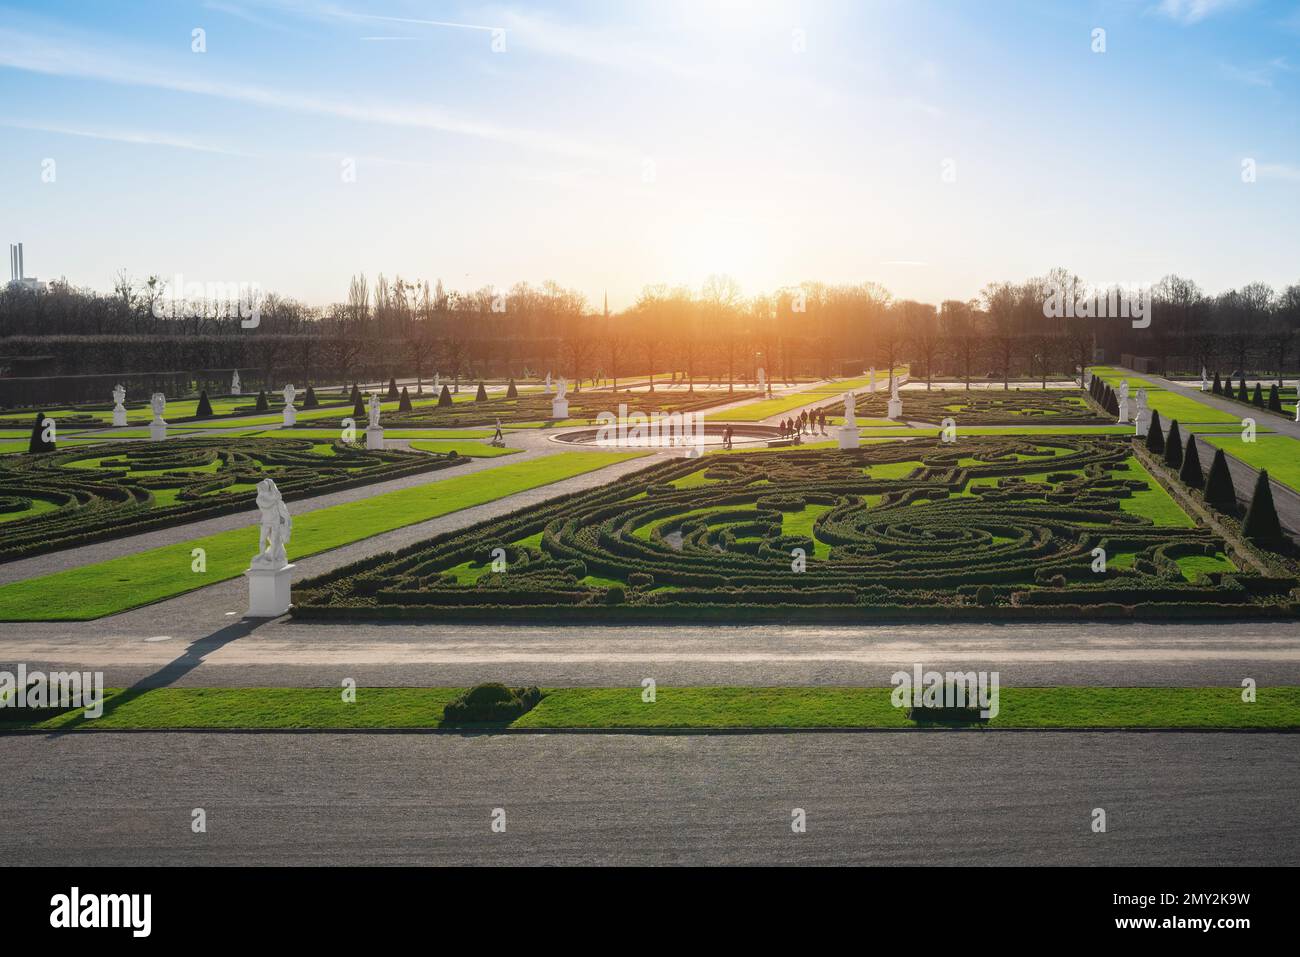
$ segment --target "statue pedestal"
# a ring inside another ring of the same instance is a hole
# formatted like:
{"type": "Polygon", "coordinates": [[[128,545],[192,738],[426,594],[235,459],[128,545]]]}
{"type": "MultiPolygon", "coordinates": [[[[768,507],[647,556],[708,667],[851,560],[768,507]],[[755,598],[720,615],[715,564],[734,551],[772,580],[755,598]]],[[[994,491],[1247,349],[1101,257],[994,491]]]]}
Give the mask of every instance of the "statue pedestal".
{"type": "Polygon", "coordinates": [[[114,427],[123,427],[127,425],[127,413],[124,407],[118,406],[113,409],[112,416],[112,423],[114,427]]]}
{"type": "Polygon", "coordinates": [[[703,454],[703,448],[699,445],[694,445],[689,450],[686,457],[689,459],[701,458],[703,454]]]}
{"type": "Polygon", "coordinates": [[[1140,410],[1134,419],[1135,425],[1135,435],[1140,436],[1145,436],[1149,430],[1150,426],[1150,414],[1145,410],[1140,410]]]}
{"type": "Polygon", "coordinates": [[[1127,398],[1119,401],[1119,408],[1117,424],[1125,424],[1129,422],[1130,418],[1127,398]]]}
{"type": "Polygon", "coordinates": [[[373,450],[381,451],[385,449],[384,430],[380,425],[375,427],[368,427],[366,430],[366,449],[373,450]]]}
{"type": "Polygon", "coordinates": [[[842,450],[852,449],[856,449],[860,447],[859,431],[857,425],[841,425],[836,428],[836,433],[838,448],[842,450]]]}
{"type": "Polygon", "coordinates": [[[891,398],[888,403],[887,417],[891,419],[902,419],[902,403],[900,399],[896,398],[891,398]]]}
{"type": "Polygon", "coordinates": [[[247,617],[277,617],[287,612],[291,604],[291,572],[296,567],[292,564],[287,564],[280,569],[256,567],[251,567],[245,571],[249,586],[249,605],[247,617]]]}
{"type": "Polygon", "coordinates": [[[552,418],[557,420],[568,418],[569,412],[567,399],[557,397],[552,400],[552,418]]]}
{"type": "Polygon", "coordinates": [[[161,419],[155,419],[150,424],[150,437],[152,441],[162,441],[166,439],[167,433],[167,423],[161,419]]]}
{"type": "Polygon", "coordinates": [[[283,425],[290,428],[296,424],[296,409],[292,406],[286,406],[283,410],[283,425]]]}

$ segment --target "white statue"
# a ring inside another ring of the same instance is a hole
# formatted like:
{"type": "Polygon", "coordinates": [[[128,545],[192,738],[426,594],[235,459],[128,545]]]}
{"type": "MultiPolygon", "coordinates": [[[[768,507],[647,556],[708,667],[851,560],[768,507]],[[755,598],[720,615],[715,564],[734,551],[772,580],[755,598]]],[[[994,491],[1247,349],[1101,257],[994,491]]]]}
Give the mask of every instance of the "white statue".
{"type": "Polygon", "coordinates": [[[1129,388],[1127,379],[1122,382],[1119,392],[1118,407],[1118,416],[1117,420],[1118,424],[1124,424],[1128,423],[1130,419],[1129,400],[1129,388]]]}
{"type": "Polygon", "coordinates": [[[876,389],[875,385],[876,371],[874,367],[871,367],[869,377],[869,392],[873,394],[876,389]]]}
{"type": "Polygon", "coordinates": [[[150,403],[153,414],[153,419],[150,424],[150,436],[152,441],[161,441],[166,438],[167,424],[163,417],[166,403],[166,399],[163,393],[158,392],[152,395],[150,403]]]}
{"type": "Polygon", "coordinates": [[[1147,404],[1147,397],[1145,388],[1139,388],[1136,397],[1136,410],[1134,418],[1135,428],[1135,434],[1140,436],[1145,435],[1150,426],[1150,416],[1147,404]]]}
{"type": "Polygon", "coordinates": [[[124,402],[126,391],[124,387],[119,384],[114,387],[112,391],[114,403],[114,407],[112,411],[112,422],[115,427],[119,427],[127,425],[127,413],[124,406],[124,402]]]}
{"type": "Polygon", "coordinates": [[[548,370],[545,380],[544,394],[551,394],[552,390],[552,379],[551,374],[548,370]]]}
{"type": "Polygon", "coordinates": [[[297,393],[294,385],[291,383],[286,385],[282,393],[284,401],[283,416],[283,422],[286,427],[293,427],[296,423],[296,410],[294,406],[294,402],[297,393]]]}
{"type": "Polygon", "coordinates": [[[372,429],[379,428],[380,412],[380,402],[377,394],[372,393],[369,400],[368,411],[369,424],[368,428],[372,429]]]}
{"type": "Polygon", "coordinates": [[[899,400],[899,380],[891,375],[891,400],[899,400]]]}
{"type": "Polygon", "coordinates": [[[232,372],[231,389],[231,394],[237,396],[241,394],[241,380],[237,369],[232,372]]]}
{"type": "Polygon", "coordinates": [[[1203,365],[1202,369],[1201,382],[1201,390],[1203,393],[1209,391],[1211,387],[1207,375],[1207,370],[1203,365]]]}
{"type": "Polygon", "coordinates": [[[258,545],[258,552],[252,560],[250,568],[282,569],[288,563],[286,549],[291,534],[292,522],[288,510],[274,481],[268,477],[257,484],[257,505],[261,512],[258,545]]]}
{"type": "Polygon", "coordinates": [[[844,395],[844,403],[845,411],[843,424],[838,427],[836,431],[838,448],[843,450],[860,448],[858,429],[856,421],[856,398],[854,392],[850,391],[844,395]]]}
{"type": "Polygon", "coordinates": [[[757,373],[757,387],[760,394],[766,394],[767,388],[765,374],[765,370],[762,368],[758,368],[757,373]]]}
{"type": "Polygon", "coordinates": [[[567,384],[565,378],[561,375],[559,379],[556,393],[552,400],[552,418],[557,420],[567,418],[569,413],[568,408],[568,401],[566,397],[567,389],[567,384]]]}

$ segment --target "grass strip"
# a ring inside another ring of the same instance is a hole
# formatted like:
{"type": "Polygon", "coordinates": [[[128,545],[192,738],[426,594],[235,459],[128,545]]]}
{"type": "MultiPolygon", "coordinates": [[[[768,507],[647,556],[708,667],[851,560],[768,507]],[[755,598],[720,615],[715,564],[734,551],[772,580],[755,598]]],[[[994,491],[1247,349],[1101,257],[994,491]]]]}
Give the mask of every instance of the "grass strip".
{"type": "MultiPolygon", "coordinates": [[[[905,708],[893,707],[890,687],[659,687],[654,703],[643,701],[641,687],[548,689],[539,705],[507,726],[519,729],[668,729],[827,728],[905,729],[918,727],[905,708]]],[[[441,728],[443,707],[465,689],[457,688],[358,688],[353,703],[345,702],[340,688],[162,688],[147,691],[107,691],[102,717],[88,720],[76,711],[33,722],[3,720],[0,728],[51,730],[250,729],[264,730],[441,728]]],[[[998,715],[985,725],[990,728],[1122,728],[1300,730],[1300,687],[1259,687],[1256,702],[1244,703],[1239,688],[1118,687],[1001,688],[998,715]]]]}

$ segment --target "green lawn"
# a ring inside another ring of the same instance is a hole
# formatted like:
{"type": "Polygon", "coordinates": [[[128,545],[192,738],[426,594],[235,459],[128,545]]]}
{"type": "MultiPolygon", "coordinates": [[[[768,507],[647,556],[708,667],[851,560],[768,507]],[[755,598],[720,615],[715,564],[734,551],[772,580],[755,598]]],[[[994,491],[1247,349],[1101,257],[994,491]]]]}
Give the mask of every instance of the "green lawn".
{"type": "Polygon", "coordinates": [[[510,448],[494,447],[482,441],[430,440],[415,440],[410,443],[410,449],[421,451],[445,454],[454,451],[460,455],[473,458],[480,457],[496,457],[514,454],[523,450],[510,448]]]}
{"type": "Polygon", "coordinates": [[[1124,469],[1115,469],[1111,474],[1118,478],[1145,480],[1148,487],[1145,491],[1140,491],[1120,500],[1120,506],[1123,511],[1149,518],[1156,526],[1193,528],[1196,524],[1135,457],[1129,457],[1124,464],[1124,469]]]}
{"type": "MultiPolygon", "coordinates": [[[[831,728],[907,729],[916,727],[904,708],[893,707],[890,688],[812,687],[755,688],[735,687],[659,687],[655,702],[642,701],[642,688],[549,688],[540,704],[510,725],[520,729],[592,728],[600,729],[831,728]]],[[[340,688],[165,688],[143,691],[107,692],[103,716],[86,720],[77,711],[36,722],[4,721],[0,727],[69,730],[162,729],[168,728],[257,729],[438,728],[444,706],[463,690],[458,688],[358,688],[355,703],[343,702],[340,688]]],[[[998,715],[987,724],[992,728],[1123,728],[1300,729],[1300,687],[1259,687],[1256,703],[1243,703],[1240,688],[1071,687],[1001,688],[998,715]]]]}
{"type": "Polygon", "coordinates": [[[1300,493],[1300,440],[1283,435],[1259,435],[1254,443],[1242,442],[1240,436],[1208,436],[1203,436],[1206,441],[1255,469],[1268,469],[1269,477],[1300,493]]]}
{"type": "MultiPolygon", "coordinates": [[[[847,392],[865,389],[870,385],[870,375],[857,378],[809,387],[790,395],[753,402],[729,411],[720,411],[707,414],[706,421],[754,422],[820,401],[828,403],[847,392]]],[[[888,381],[888,374],[885,370],[877,371],[876,380],[878,388],[888,381]]],[[[904,374],[908,369],[903,366],[894,370],[895,374],[904,374]]]]}
{"type": "MultiPolygon", "coordinates": [[[[167,598],[240,575],[247,567],[256,547],[255,513],[250,509],[248,527],[19,582],[0,586],[0,620],[18,621],[94,619],[167,598]],[[206,551],[206,572],[191,571],[191,550],[198,546],[206,551]]],[[[567,452],[443,480],[295,516],[289,551],[290,560],[299,559],[378,534],[592,471],[645,453],[567,452]]]]}

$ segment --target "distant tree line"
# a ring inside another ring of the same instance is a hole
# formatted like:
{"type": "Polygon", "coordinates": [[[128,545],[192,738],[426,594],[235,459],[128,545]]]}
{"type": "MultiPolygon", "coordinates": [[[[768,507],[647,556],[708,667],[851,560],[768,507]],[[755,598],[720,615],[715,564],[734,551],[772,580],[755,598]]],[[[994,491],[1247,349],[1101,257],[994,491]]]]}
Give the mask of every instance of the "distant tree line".
{"type": "Polygon", "coordinates": [[[594,312],[583,295],[550,281],[536,287],[521,282],[508,290],[446,291],[442,284],[353,276],[345,301],[319,308],[271,293],[262,298],[257,328],[243,328],[233,303],[208,303],[190,317],[158,318],[155,302],[169,292],[158,278],[138,283],[123,275],[106,295],[56,282],[47,290],[0,289],[0,376],[56,376],[189,372],[193,381],[217,381],[237,367],[250,385],[315,384],[408,377],[451,381],[562,373],[579,388],[590,381],[672,373],[690,383],[753,384],[761,367],[770,382],[854,374],[868,366],[884,369],[910,362],[914,378],[1001,379],[1074,375],[1102,349],[1108,362],[1127,354],[1150,357],[1160,372],[1222,371],[1277,375],[1297,368],[1296,330],[1300,325],[1300,283],[1279,291],[1258,282],[1211,296],[1187,279],[1170,274],[1151,289],[1150,321],[1142,328],[1123,318],[1053,318],[1043,314],[1046,288],[1085,289],[1082,279],[1059,269],[1021,283],[991,282],[974,299],[930,304],[895,297],[877,283],[830,285],[814,282],[747,297],[729,276],[711,276],[700,289],[647,285],[631,308],[612,315],[594,312]]]}

